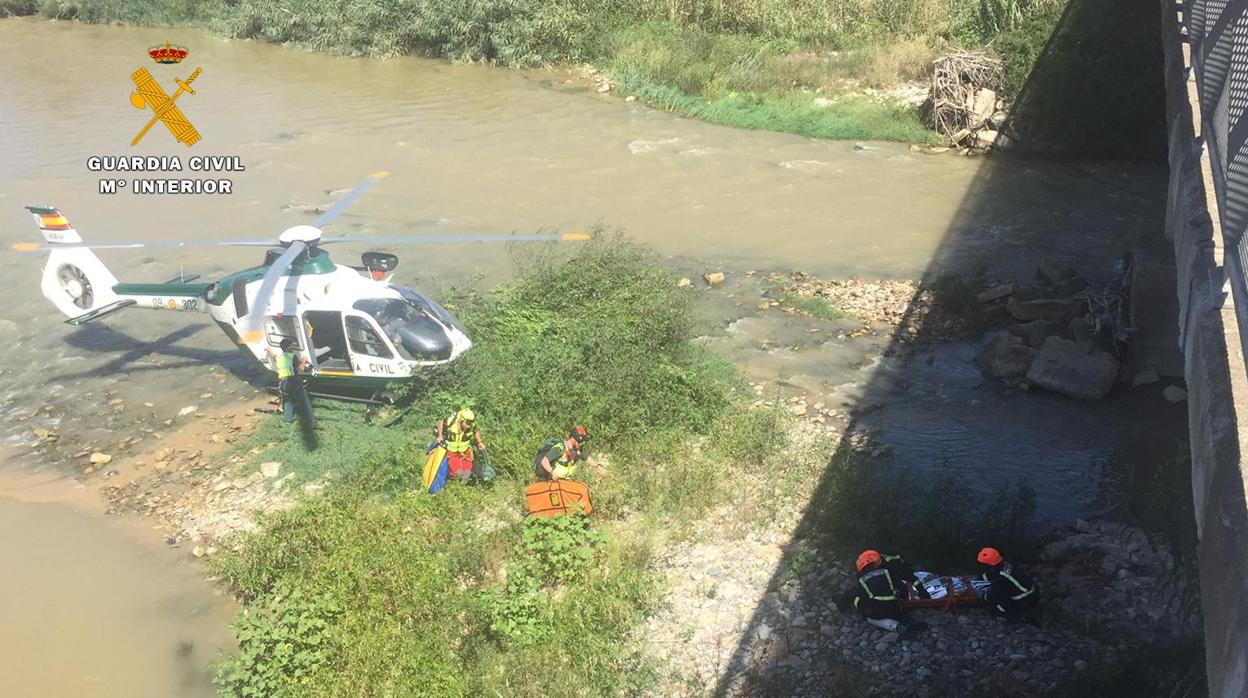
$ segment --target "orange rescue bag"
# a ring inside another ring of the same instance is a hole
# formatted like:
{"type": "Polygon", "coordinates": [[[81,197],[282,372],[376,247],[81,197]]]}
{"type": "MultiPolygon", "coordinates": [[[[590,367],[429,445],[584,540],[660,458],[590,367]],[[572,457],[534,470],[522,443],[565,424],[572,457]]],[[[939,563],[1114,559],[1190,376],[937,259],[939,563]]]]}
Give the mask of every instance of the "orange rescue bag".
{"type": "Polygon", "coordinates": [[[578,502],[585,514],[592,513],[592,507],[588,487],[583,483],[565,479],[557,481],[541,481],[525,487],[525,499],[530,513],[536,516],[553,516],[566,513],[571,509],[575,509],[578,502]]]}

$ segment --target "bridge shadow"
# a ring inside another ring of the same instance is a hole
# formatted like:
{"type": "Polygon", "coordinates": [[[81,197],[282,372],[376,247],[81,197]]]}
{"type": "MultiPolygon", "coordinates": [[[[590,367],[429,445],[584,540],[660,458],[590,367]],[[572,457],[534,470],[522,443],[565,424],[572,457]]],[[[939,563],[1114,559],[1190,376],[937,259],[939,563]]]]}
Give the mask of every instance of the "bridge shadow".
{"type": "MultiPolygon", "coordinates": [[[[982,611],[972,619],[928,610],[920,617],[944,628],[939,637],[966,639],[966,646],[930,648],[925,660],[915,643],[936,642],[931,636],[895,643],[835,603],[853,579],[852,561],[860,550],[871,548],[900,553],[920,566],[944,574],[974,571],[978,547],[993,544],[1021,563],[1035,554],[1036,532],[1072,526],[1076,519],[1106,514],[1101,482],[1115,467],[1126,468],[1128,477],[1152,477],[1172,459],[1186,434],[1186,410],[1161,399],[1162,382],[1138,389],[1120,383],[1105,400],[1089,404],[983,377],[971,361],[982,340],[974,331],[963,341],[946,342],[947,327],[927,321],[925,296],[912,298],[884,353],[897,361],[884,361],[862,388],[861,397],[844,407],[850,418],[768,586],[713,690],[716,695],[868,695],[867,685],[891,685],[883,694],[936,696],[1035,695],[1055,688],[1027,657],[1020,667],[970,647],[977,631],[999,638],[1024,630],[995,625],[982,611]],[[860,449],[864,433],[892,450],[860,449]],[[813,572],[798,562],[812,558],[823,562],[813,572]]],[[[1118,0],[1071,0],[1014,105],[1012,130],[1022,142],[1022,153],[985,156],[925,274],[925,283],[972,278],[978,269],[989,280],[1031,285],[1034,268],[1042,261],[1055,260],[1080,271],[1094,286],[1105,281],[1115,260],[1135,248],[1172,258],[1156,265],[1160,284],[1174,290],[1172,251],[1164,239],[1166,184],[1164,106],[1160,17],[1156,4],[1118,0]],[[1040,159],[1037,154],[1129,160],[1116,162],[1040,159]]],[[[1159,308],[1136,319],[1138,335],[1165,331],[1178,321],[1159,308]]],[[[971,311],[976,328],[1010,323],[1002,312],[971,311]]],[[[1061,648],[1046,647],[1046,662],[1061,648]]]]}

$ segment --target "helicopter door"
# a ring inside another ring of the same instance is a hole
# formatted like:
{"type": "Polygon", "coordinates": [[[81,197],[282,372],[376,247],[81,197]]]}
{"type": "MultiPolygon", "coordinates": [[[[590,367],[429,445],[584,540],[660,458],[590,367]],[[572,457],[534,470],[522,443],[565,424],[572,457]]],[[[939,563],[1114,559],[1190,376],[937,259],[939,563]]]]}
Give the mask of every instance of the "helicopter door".
{"type": "Polygon", "coordinates": [[[303,350],[306,346],[298,330],[293,317],[265,317],[264,324],[268,344],[275,349],[279,349],[282,341],[286,339],[293,339],[297,350],[303,350]]]}
{"type": "Polygon", "coordinates": [[[321,373],[352,373],[352,367],[343,326],[342,313],[334,311],[306,311],[303,315],[304,331],[311,347],[312,360],[321,373]]]}
{"type": "Polygon", "coordinates": [[[395,356],[391,347],[384,339],[371,319],[363,315],[352,314],[345,317],[345,324],[355,372],[370,375],[398,375],[393,364],[395,356]]]}

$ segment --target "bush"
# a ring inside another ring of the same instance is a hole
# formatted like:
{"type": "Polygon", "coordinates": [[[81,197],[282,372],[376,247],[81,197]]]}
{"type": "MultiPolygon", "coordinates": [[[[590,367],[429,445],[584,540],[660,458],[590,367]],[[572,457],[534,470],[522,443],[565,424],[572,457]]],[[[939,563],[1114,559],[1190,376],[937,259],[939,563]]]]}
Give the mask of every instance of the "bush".
{"type": "Polygon", "coordinates": [[[282,587],[266,598],[251,604],[247,611],[240,615],[231,627],[239,643],[238,654],[222,661],[217,667],[215,680],[225,695],[247,698],[264,698],[288,695],[308,686],[306,682],[322,665],[330,653],[329,628],[341,609],[329,596],[307,596],[297,588],[289,589],[282,587]]]}

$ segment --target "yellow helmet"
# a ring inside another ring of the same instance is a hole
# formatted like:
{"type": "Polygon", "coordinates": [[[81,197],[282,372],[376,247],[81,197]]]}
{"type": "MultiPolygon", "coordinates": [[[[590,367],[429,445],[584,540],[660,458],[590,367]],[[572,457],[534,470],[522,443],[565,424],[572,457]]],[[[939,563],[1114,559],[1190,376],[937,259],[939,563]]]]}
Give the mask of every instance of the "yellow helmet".
{"type": "Polygon", "coordinates": [[[459,411],[459,415],[462,420],[466,422],[471,422],[475,421],[475,414],[470,408],[464,408],[459,411]]]}

